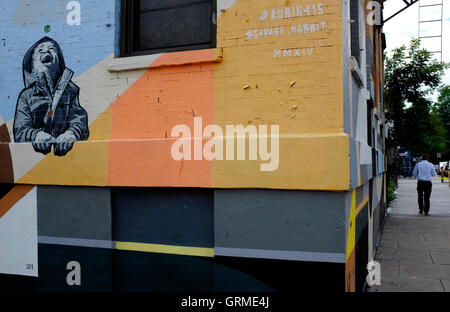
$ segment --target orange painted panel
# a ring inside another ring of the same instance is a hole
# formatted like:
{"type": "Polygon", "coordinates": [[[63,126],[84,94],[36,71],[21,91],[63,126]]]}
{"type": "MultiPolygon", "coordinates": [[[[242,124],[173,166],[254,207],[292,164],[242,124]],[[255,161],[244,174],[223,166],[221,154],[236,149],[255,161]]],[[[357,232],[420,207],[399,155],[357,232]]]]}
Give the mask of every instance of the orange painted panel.
{"type": "Polygon", "coordinates": [[[109,153],[110,157],[109,166],[109,185],[114,186],[134,186],[143,187],[147,186],[158,187],[211,187],[211,161],[199,160],[176,161],[171,158],[171,147],[175,139],[154,139],[152,140],[118,141],[111,141],[109,144],[109,153]]]}
{"type": "Polygon", "coordinates": [[[4,215],[22,198],[30,191],[36,186],[33,185],[15,185],[14,188],[9,191],[4,197],[0,199],[0,218],[4,215]]]}
{"type": "MultiPolygon", "coordinates": [[[[160,186],[174,186],[207,187],[211,185],[211,162],[206,160],[176,161],[171,157],[171,146],[174,141],[171,137],[172,128],[181,124],[188,126],[191,130],[192,136],[194,131],[194,117],[202,117],[203,127],[214,123],[214,98],[213,63],[152,68],[131,86],[112,106],[112,140],[109,144],[109,185],[160,186]]],[[[215,54],[210,51],[199,51],[197,58],[204,58],[206,53],[215,54]]],[[[191,51],[185,54],[191,60],[196,51],[191,51]]],[[[162,63],[170,63],[171,59],[165,59],[164,54],[161,58],[162,63]]],[[[177,53],[178,61],[182,63],[181,56],[177,53]]]]}
{"type": "Polygon", "coordinates": [[[215,49],[206,49],[202,50],[185,51],[179,52],[166,53],[162,55],[155,61],[150,65],[150,68],[153,68],[165,66],[175,66],[186,65],[194,63],[196,64],[203,63],[210,63],[216,61],[215,49]]]}
{"type": "Polygon", "coordinates": [[[345,291],[348,292],[355,292],[355,249],[353,249],[353,250],[345,265],[345,291]]]}

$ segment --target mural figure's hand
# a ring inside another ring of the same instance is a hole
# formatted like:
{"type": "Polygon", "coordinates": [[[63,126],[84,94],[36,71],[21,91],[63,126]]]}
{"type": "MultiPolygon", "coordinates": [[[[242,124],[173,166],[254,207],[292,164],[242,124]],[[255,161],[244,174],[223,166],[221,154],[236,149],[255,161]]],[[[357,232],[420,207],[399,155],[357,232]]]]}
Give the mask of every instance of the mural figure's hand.
{"type": "Polygon", "coordinates": [[[54,150],[54,154],[57,156],[63,156],[67,154],[72,148],[74,143],[77,139],[73,133],[72,131],[68,130],[56,138],[56,145],[54,150]]]}
{"type": "Polygon", "coordinates": [[[41,153],[45,155],[49,153],[51,151],[52,143],[54,142],[54,138],[49,134],[43,131],[39,131],[36,136],[35,139],[32,144],[35,151],[41,153]]]}

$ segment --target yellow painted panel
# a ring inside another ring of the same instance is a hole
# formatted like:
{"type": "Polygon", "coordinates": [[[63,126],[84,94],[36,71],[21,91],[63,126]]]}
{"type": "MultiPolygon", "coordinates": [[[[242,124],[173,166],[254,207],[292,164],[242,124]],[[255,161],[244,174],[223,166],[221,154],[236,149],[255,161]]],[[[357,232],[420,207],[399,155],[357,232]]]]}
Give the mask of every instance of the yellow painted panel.
{"type": "Polygon", "coordinates": [[[349,138],[344,134],[329,135],[313,135],[281,136],[279,140],[279,162],[278,169],[273,171],[261,171],[261,163],[267,163],[259,160],[213,160],[213,187],[224,188],[270,188],[316,190],[348,190],[350,185],[349,138]]]}
{"type": "Polygon", "coordinates": [[[90,133],[89,141],[105,140],[110,140],[112,137],[112,107],[110,106],[90,125],[90,129],[91,135],[90,133]]]}
{"type": "Polygon", "coordinates": [[[35,184],[62,185],[84,185],[107,186],[108,152],[108,142],[77,142],[69,153],[63,157],[59,157],[49,154],[23,177],[16,183],[35,184]]]}
{"type": "Polygon", "coordinates": [[[39,184],[60,185],[85,185],[106,186],[108,181],[108,141],[96,140],[97,136],[111,138],[111,108],[109,107],[106,111],[95,120],[89,127],[91,135],[88,141],[75,143],[72,150],[65,157],[58,157],[53,155],[53,151],[47,155],[33,168],[19,180],[15,183],[39,184]]]}
{"type": "Polygon", "coordinates": [[[192,247],[178,246],[155,244],[142,243],[124,242],[116,242],[116,249],[123,250],[138,251],[160,253],[171,254],[186,255],[193,256],[214,257],[214,248],[192,247]]]}
{"type": "Polygon", "coordinates": [[[347,245],[346,256],[346,260],[347,262],[349,258],[352,253],[355,246],[355,235],[356,223],[355,225],[356,219],[356,189],[353,189],[352,194],[352,201],[351,203],[350,214],[348,232],[347,245]]]}
{"type": "Polygon", "coordinates": [[[223,50],[221,63],[215,64],[214,78],[215,88],[214,123],[225,129],[227,125],[278,125],[280,134],[279,167],[274,171],[260,171],[260,161],[240,160],[214,160],[213,165],[213,186],[228,188],[248,187],[253,188],[275,188],[321,190],[348,190],[350,178],[348,137],[343,132],[342,28],[340,0],[306,2],[298,0],[277,1],[271,0],[238,1],[218,18],[217,47],[223,50]],[[302,17],[296,12],[301,5],[302,17]],[[306,13],[307,6],[311,14],[306,13]],[[313,23],[315,31],[311,32],[313,23]]]}
{"type": "Polygon", "coordinates": [[[290,1],[251,0],[238,1],[218,18],[218,48],[223,48],[223,61],[215,65],[215,123],[222,126],[229,124],[278,124],[282,134],[303,133],[334,133],[343,132],[342,46],[341,8],[340,1],[336,0],[324,2],[318,1],[305,2],[297,0],[290,1]],[[271,20],[272,10],[288,10],[302,5],[304,10],[307,4],[318,6],[320,2],[323,7],[323,15],[309,16],[295,17],[271,20]],[[292,26],[315,24],[326,23],[324,30],[312,33],[298,34],[291,32],[292,26]],[[280,27],[284,28],[284,35],[268,35],[276,29],[280,32],[280,27]],[[282,57],[274,57],[277,50],[281,51],[282,57]],[[264,12],[268,14],[268,18],[262,21],[264,12]],[[309,56],[308,48],[312,52],[309,56]]]}

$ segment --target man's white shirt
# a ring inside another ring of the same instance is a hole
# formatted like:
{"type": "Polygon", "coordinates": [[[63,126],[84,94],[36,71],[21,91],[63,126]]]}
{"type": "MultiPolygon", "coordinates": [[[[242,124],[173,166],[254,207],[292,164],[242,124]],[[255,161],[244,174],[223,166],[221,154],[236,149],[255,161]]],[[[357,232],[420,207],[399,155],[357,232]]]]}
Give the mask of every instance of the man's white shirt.
{"type": "Polygon", "coordinates": [[[437,175],[436,174],[435,169],[433,164],[425,160],[423,160],[416,164],[416,165],[414,169],[413,174],[419,181],[432,181],[432,177],[437,175]]]}

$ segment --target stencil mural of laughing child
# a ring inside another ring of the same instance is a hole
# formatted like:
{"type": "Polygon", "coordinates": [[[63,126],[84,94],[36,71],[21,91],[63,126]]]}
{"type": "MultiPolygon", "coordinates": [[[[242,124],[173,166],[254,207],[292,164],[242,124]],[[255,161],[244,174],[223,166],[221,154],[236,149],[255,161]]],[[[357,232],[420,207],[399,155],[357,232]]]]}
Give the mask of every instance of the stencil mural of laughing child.
{"type": "Polygon", "coordinates": [[[87,140],[89,135],[87,111],[79,104],[79,87],[71,81],[74,72],[66,67],[62,51],[57,42],[48,37],[44,37],[34,44],[26,53],[23,60],[23,76],[25,87],[19,95],[15,113],[13,130],[15,142],[31,142],[35,151],[47,155],[53,147],[55,156],[64,156],[71,150],[75,141],[87,140]]]}

